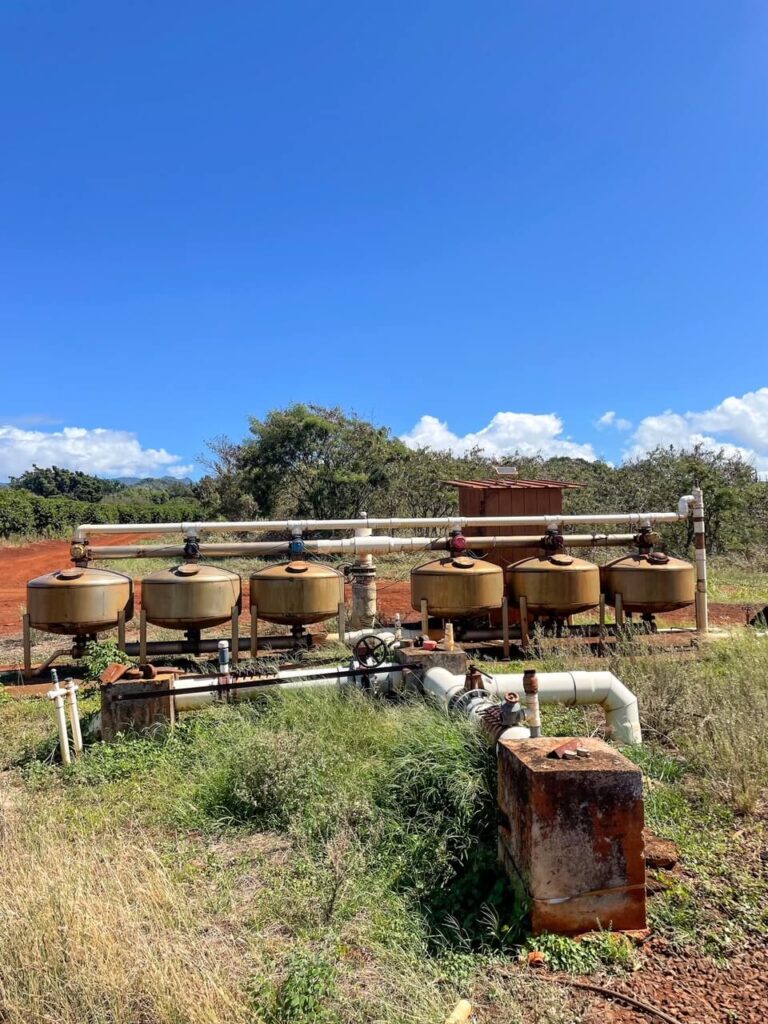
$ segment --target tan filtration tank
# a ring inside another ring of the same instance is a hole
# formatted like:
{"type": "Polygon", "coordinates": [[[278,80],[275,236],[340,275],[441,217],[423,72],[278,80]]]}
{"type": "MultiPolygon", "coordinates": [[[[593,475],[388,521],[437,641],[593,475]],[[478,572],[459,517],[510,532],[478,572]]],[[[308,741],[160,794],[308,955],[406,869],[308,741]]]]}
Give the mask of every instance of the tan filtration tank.
{"type": "Polygon", "coordinates": [[[119,612],[124,612],[126,621],[133,617],[133,583],[130,577],[116,572],[93,568],[70,567],[30,580],[27,585],[27,607],[31,627],[50,633],[74,635],[86,635],[114,628],[118,625],[119,612]]]}
{"type": "Polygon", "coordinates": [[[339,606],[344,600],[344,575],[326,564],[296,560],[261,569],[250,577],[250,604],[256,606],[258,618],[274,623],[295,626],[301,626],[319,622],[337,615],[339,606]]]}
{"type": "Polygon", "coordinates": [[[691,605],[695,602],[696,583],[694,566],[688,562],[670,557],[659,552],[626,554],[604,565],[600,571],[602,588],[607,604],[614,606],[616,594],[621,594],[624,611],[652,614],[670,611],[691,605]]]}
{"type": "Polygon", "coordinates": [[[510,600],[516,603],[525,596],[529,613],[536,615],[546,614],[552,616],[563,617],[593,608],[600,603],[600,576],[598,566],[588,561],[562,553],[530,557],[511,565],[506,572],[510,588],[510,600]]]}
{"type": "Polygon", "coordinates": [[[149,623],[172,629],[201,629],[225,623],[230,620],[233,606],[241,609],[241,578],[236,573],[210,565],[190,562],[155,572],[144,578],[141,591],[142,605],[149,623]]]}
{"type": "Polygon", "coordinates": [[[504,594],[503,573],[501,566],[464,556],[455,556],[432,561],[411,570],[411,592],[412,608],[420,611],[422,599],[426,599],[429,614],[439,618],[450,619],[466,617],[500,607],[504,594]]]}

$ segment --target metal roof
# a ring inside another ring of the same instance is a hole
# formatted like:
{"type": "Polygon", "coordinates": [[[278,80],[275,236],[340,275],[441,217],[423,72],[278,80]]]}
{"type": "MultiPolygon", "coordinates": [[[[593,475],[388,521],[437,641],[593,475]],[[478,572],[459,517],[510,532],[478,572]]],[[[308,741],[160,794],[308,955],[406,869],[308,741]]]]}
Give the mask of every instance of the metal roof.
{"type": "Polygon", "coordinates": [[[486,480],[444,480],[443,484],[484,490],[489,489],[577,489],[584,488],[584,484],[544,479],[530,480],[515,478],[507,478],[500,477],[486,480]]]}

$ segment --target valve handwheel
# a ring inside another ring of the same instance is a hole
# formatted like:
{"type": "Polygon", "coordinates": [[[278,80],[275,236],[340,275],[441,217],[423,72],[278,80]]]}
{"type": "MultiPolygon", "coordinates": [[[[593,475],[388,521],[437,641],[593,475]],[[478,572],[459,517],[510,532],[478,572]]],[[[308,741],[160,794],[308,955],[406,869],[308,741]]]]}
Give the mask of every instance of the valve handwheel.
{"type": "Polygon", "coordinates": [[[366,667],[374,667],[383,664],[387,657],[389,652],[387,643],[381,638],[374,635],[367,635],[360,638],[355,644],[353,649],[355,657],[361,666],[366,667]]]}

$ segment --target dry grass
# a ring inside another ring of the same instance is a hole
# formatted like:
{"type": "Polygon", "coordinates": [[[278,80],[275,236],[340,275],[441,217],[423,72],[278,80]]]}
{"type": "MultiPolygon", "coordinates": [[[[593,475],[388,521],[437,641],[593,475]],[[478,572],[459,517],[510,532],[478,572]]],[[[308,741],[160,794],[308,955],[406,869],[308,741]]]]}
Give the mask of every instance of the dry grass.
{"type": "Polygon", "coordinates": [[[231,937],[206,926],[206,917],[190,886],[184,886],[158,854],[149,837],[137,833],[62,832],[62,824],[32,819],[10,805],[7,788],[0,835],[0,859],[5,879],[0,904],[0,1020],[7,1024],[108,1022],[112,1024],[219,1024],[257,1021],[242,998],[243,954],[231,937]]]}

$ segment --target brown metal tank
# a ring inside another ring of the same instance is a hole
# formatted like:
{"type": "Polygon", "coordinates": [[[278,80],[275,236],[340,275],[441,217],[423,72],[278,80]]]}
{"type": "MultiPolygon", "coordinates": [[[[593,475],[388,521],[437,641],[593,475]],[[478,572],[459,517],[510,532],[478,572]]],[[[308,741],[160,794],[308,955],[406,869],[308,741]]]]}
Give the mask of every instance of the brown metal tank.
{"type": "Polygon", "coordinates": [[[694,566],[690,563],[656,552],[626,554],[601,567],[600,573],[602,590],[607,604],[614,606],[616,594],[621,594],[624,611],[652,614],[670,611],[692,605],[695,601],[696,583],[694,566]]]}
{"type": "Polygon", "coordinates": [[[50,633],[73,635],[86,635],[116,628],[120,611],[125,613],[126,622],[133,617],[133,583],[130,577],[116,572],[93,568],[82,568],[73,566],[32,579],[27,583],[27,609],[32,627],[50,633]]]}
{"type": "Polygon", "coordinates": [[[504,593],[503,572],[501,566],[464,556],[454,556],[432,561],[411,570],[411,592],[412,608],[420,611],[422,598],[426,600],[429,614],[439,618],[450,619],[466,617],[500,607],[504,593]]]}
{"type": "Polygon", "coordinates": [[[146,613],[147,622],[170,629],[201,629],[222,624],[230,620],[232,607],[242,608],[241,579],[238,574],[216,566],[189,562],[150,574],[142,582],[141,598],[142,607],[146,613]]]}
{"type": "Polygon", "coordinates": [[[525,596],[529,613],[536,615],[546,614],[552,616],[563,617],[593,608],[600,603],[600,577],[598,565],[563,553],[556,553],[524,559],[510,566],[507,571],[511,601],[516,603],[525,596]]]}
{"type": "Polygon", "coordinates": [[[344,575],[326,564],[295,560],[259,570],[250,577],[250,604],[256,606],[258,618],[274,623],[295,626],[301,626],[323,621],[337,615],[339,605],[344,599],[344,575]]]}

